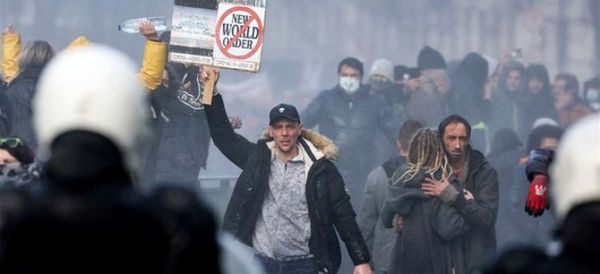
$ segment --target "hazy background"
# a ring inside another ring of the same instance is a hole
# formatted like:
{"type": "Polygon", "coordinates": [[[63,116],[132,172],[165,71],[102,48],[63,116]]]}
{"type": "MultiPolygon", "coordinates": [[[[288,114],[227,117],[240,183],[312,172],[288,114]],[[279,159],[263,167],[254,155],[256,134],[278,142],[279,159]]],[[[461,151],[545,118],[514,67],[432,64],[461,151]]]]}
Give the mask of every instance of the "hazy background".
{"type": "MultiPolygon", "coordinates": [[[[417,53],[426,44],[440,50],[447,60],[460,59],[469,52],[475,51],[497,58],[503,51],[522,48],[525,62],[540,62],[546,64],[552,77],[559,72],[575,72],[581,83],[600,72],[600,0],[425,0],[421,1],[385,0],[295,0],[267,0],[266,29],[260,73],[224,72],[220,87],[231,115],[240,115],[245,125],[239,132],[253,140],[258,139],[259,133],[267,124],[267,114],[270,107],[282,101],[295,104],[301,109],[321,90],[331,87],[337,83],[336,71],[338,62],[344,57],[353,56],[363,60],[367,72],[373,60],[384,57],[398,64],[415,66],[417,53]]],[[[0,0],[0,25],[13,24],[21,34],[24,41],[38,39],[47,40],[59,51],[80,35],[85,35],[94,42],[109,44],[126,52],[137,62],[141,62],[144,40],[140,34],[128,34],[117,31],[117,25],[126,19],[149,16],[166,16],[170,24],[173,0],[0,0]]],[[[201,176],[224,175],[236,175],[239,171],[212,147],[207,170],[201,172],[201,176]]]]}

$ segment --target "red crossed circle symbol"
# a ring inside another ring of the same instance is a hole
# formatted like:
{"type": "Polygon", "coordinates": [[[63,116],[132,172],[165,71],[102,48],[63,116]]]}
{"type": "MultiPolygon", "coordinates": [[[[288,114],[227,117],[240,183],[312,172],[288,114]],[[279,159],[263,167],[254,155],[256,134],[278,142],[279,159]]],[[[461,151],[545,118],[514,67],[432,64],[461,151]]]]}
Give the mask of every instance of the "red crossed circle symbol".
{"type": "Polygon", "coordinates": [[[219,19],[217,23],[215,33],[218,47],[223,54],[224,55],[229,58],[236,59],[246,59],[250,57],[255,54],[262,44],[263,40],[263,29],[264,27],[262,21],[258,15],[255,11],[248,7],[242,6],[236,6],[226,11],[219,19]],[[224,19],[228,17],[231,13],[240,11],[245,12],[250,15],[250,19],[246,21],[243,26],[229,42],[226,46],[222,44],[221,36],[220,32],[223,24],[224,19]],[[255,19],[258,25],[259,31],[259,36],[256,44],[248,53],[241,55],[235,55],[229,52],[229,51],[234,44],[247,29],[250,25],[255,19]]]}

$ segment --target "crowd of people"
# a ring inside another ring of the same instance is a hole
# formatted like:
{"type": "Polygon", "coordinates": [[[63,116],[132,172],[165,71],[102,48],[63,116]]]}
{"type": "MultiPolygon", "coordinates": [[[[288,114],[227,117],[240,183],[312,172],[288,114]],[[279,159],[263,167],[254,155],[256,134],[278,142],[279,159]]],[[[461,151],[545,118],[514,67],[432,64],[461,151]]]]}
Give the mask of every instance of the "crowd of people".
{"type": "Polygon", "coordinates": [[[600,75],[590,80],[581,89],[576,75],[560,72],[552,80],[544,64],[525,64],[515,55],[506,54],[497,59],[471,52],[461,60],[447,62],[440,52],[426,45],[418,54],[415,67],[396,65],[385,59],[375,60],[366,74],[362,61],[349,56],[338,63],[338,84],[319,93],[302,112],[287,102],[272,107],[266,129],[258,142],[252,142],[234,131],[242,125],[240,117],[228,117],[225,105],[226,97],[218,90],[219,70],[208,67],[168,62],[169,31],[159,36],[150,22],[142,22],[139,30],[146,40],[142,66],[137,70],[124,54],[80,36],[59,54],[45,41],[33,41],[21,48],[21,35],[9,24],[2,33],[0,112],[0,272],[11,273],[130,271],[156,273],[255,273],[249,265],[235,271],[220,262],[240,243],[249,250],[247,256],[266,273],[335,273],[345,270],[338,237],[344,242],[354,273],[541,273],[576,268],[582,273],[595,273],[600,269],[592,257],[599,255],[581,236],[600,244],[596,235],[600,194],[597,174],[580,170],[600,168],[600,75]],[[224,244],[213,215],[194,193],[201,168],[205,168],[211,139],[215,146],[241,170],[222,221],[222,230],[237,240],[224,244]],[[202,101],[204,86],[214,80],[216,92],[210,105],[202,101]],[[558,211],[548,210],[547,189],[552,188],[558,211]],[[551,257],[543,251],[555,241],[564,245],[551,257]],[[557,163],[551,173],[546,165],[530,164],[542,158],[557,163]],[[58,246],[66,252],[52,252],[58,246]]]}

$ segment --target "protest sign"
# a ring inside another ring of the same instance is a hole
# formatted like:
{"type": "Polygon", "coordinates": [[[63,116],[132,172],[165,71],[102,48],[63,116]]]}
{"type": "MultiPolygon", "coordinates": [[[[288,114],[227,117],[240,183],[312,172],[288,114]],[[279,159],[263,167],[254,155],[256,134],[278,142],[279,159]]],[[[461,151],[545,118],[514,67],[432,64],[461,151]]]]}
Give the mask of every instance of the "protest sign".
{"type": "Polygon", "coordinates": [[[220,3],[218,11],[213,51],[214,65],[221,67],[254,72],[259,71],[262,48],[264,37],[264,21],[265,9],[261,7],[248,6],[225,3],[220,3]]]}
{"type": "Polygon", "coordinates": [[[169,50],[169,61],[203,65],[213,65],[213,55],[214,33],[217,11],[217,0],[207,1],[181,0],[175,0],[173,12],[170,43],[169,50]]]}

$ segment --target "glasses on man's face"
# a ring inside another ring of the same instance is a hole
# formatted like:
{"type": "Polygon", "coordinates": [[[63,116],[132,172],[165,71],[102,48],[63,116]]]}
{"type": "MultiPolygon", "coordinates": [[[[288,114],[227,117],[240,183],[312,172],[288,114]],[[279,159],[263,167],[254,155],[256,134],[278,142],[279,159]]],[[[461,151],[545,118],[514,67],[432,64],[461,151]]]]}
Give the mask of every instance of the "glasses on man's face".
{"type": "Polygon", "coordinates": [[[12,148],[14,148],[20,145],[22,145],[22,142],[20,138],[14,137],[8,137],[6,138],[0,138],[0,146],[6,145],[12,148]]]}

